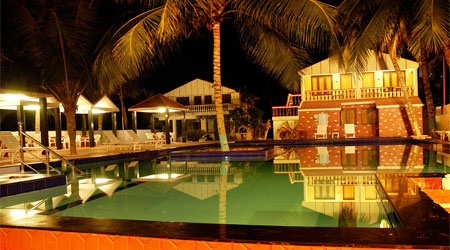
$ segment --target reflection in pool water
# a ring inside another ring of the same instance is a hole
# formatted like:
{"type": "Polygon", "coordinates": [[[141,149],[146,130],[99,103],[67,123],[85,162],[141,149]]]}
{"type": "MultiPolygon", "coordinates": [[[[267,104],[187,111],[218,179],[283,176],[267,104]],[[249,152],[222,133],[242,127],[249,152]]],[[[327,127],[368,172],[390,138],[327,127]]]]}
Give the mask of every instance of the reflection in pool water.
{"type": "MultiPolygon", "coordinates": [[[[160,221],[256,225],[329,227],[392,227],[399,226],[383,191],[379,186],[375,173],[388,173],[403,174],[427,172],[448,172],[448,168],[435,157],[429,157],[435,153],[414,145],[373,145],[369,146],[347,146],[276,148],[276,157],[270,161],[241,162],[171,161],[164,159],[154,159],[137,162],[128,162],[92,168],[88,170],[89,176],[69,182],[66,194],[50,196],[45,199],[34,200],[31,195],[6,203],[8,207],[2,207],[2,212],[15,209],[31,210],[58,216],[67,216],[160,221]]],[[[398,192],[398,183],[390,183],[389,177],[383,177],[388,194],[398,192]]]]}

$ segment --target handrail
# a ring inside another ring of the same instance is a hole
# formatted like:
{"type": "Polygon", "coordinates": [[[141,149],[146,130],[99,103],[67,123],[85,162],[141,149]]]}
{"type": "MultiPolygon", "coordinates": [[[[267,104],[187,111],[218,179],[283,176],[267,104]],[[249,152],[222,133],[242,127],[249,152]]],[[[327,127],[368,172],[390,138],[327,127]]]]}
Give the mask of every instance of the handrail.
{"type": "MultiPolygon", "coordinates": [[[[51,149],[44,145],[40,142],[31,136],[22,131],[22,126],[23,126],[21,122],[19,122],[19,136],[22,135],[26,137],[32,141],[37,144],[41,147],[48,152],[52,153],[54,155],[63,162],[70,166],[74,172],[76,169],[79,173],[84,174],[85,174],[85,172],[78,168],[69,161],[51,149]]],[[[20,137],[21,139],[21,145],[20,144],[21,152],[21,159],[22,163],[24,162],[23,157],[23,150],[27,150],[21,146],[24,145],[22,142],[22,137],[20,137]]],[[[47,156],[48,158],[48,154],[47,152],[47,156]]]]}

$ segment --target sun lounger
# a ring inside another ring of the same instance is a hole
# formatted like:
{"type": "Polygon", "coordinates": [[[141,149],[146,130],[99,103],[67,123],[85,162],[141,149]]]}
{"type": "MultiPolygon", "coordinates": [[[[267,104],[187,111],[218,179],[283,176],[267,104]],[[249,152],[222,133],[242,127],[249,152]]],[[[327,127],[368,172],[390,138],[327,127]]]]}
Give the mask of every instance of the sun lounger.
{"type": "Polygon", "coordinates": [[[131,137],[133,141],[138,143],[145,144],[154,144],[154,140],[153,139],[151,140],[146,140],[142,139],[132,130],[128,130],[125,132],[127,132],[130,137],[131,137]]]}
{"type": "Polygon", "coordinates": [[[119,146],[121,150],[124,146],[133,146],[133,150],[137,149],[136,148],[136,144],[138,143],[124,141],[126,142],[121,141],[110,131],[102,131],[102,140],[104,145],[111,146],[114,148],[115,146],[119,146]]]}

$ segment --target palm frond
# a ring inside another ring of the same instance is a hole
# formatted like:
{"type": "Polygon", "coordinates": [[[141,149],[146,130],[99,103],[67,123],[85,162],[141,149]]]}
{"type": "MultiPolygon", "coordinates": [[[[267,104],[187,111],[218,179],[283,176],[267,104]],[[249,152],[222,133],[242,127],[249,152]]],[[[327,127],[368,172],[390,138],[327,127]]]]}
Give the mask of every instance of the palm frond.
{"type": "Polygon", "coordinates": [[[305,50],[288,41],[288,40],[270,30],[266,27],[252,23],[247,21],[247,22],[239,24],[240,28],[240,36],[242,47],[252,61],[261,67],[265,72],[279,80],[282,85],[291,91],[296,92],[300,92],[300,79],[298,73],[301,69],[305,67],[309,61],[309,57],[305,50]]]}
{"type": "Polygon", "coordinates": [[[444,46],[446,41],[450,40],[450,6],[448,0],[422,0],[418,1],[416,13],[413,20],[413,26],[409,46],[410,51],[418,58],[420,47],[420,41],[424,42],[427,49],[432,52],[440,52],[444,46]]]}
{"type": "Polygon", "coordinates": [[[154,44],[158,41],[155,36],[161,16],[163,12],[163,7],[158,7],[147,11],[137,16],[129,21],[118,30],[115,35],[117,35],[126,30],[125,34],[121,36],[117,43],[114,45],[113,54],[114,57],[122,67],[126,68],[125,72],[127,77],[128,78],[132,79],[138,76],[140,72],[144,71],[146,67],[145,63],[146,59],[154,55],[154,44]]]}
{"type": "Polygon", "coordinates": [[[390,36],[390,31],[393,27],[391,20],[392,16],[389,7],[383,6],[377,9],[374,14],[370,17],[370,21],[366,24],[359,34],[355,39],[353,43],[348,44],[350,51],[350,57],[349,61],[355,63],[351,65],[356,71],[360,73],[364,71],[367,64],[368,59],[373,50],[380,48],[379,44],[389,40],[390,36]]]}

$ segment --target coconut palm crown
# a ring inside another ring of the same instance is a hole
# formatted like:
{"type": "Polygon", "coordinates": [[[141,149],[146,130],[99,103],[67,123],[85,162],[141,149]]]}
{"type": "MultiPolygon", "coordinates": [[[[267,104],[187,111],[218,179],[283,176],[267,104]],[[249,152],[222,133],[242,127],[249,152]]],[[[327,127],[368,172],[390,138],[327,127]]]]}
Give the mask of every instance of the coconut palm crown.
{"type": "MultiPolygon", "coordinates": [[[[333,29],[334,21],[334,8],[327,4],[313,0],[282,0],[278,1],[236,0],[227,1],[223,0],[150,0],[146,1],[137,1],[147,9],[124,24],[116,33],[113,39],[114,43],[112,54],[106,52],[104,58],[99,58],[94,70],[98,76],[132,79],[151,67],[152,63],[164,52],[176,49],[184,39],[198,34],[206,28],[213,33],[213,71],[214,93],[220,142],[222,150],[229,151],[225,128],[223,111],[222,107],[220,50],[221,34],[221,23],[227,18],[231,18],[235,25],[243,49],[250,59],[270,75],[276,78],[288,89],[295,92],[300,91],[298,71],[305,66],[309,58],[306,50],[310,48],[320,48],[338,51],[338,41],[333,29]]],[[[135,3],[132,0],[118,2],[135,3]]]]}

